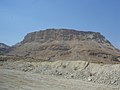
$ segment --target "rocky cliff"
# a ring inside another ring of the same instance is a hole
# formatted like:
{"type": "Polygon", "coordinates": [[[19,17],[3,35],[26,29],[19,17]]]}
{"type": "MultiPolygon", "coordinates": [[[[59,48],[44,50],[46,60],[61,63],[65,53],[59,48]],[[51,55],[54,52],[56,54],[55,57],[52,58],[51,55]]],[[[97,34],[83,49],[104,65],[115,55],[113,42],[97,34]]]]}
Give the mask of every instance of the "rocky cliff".
{"type": "Polygon", "coordinates": [[[88,32],[83,31],[79,31],[68,29],[48,29],[46,30],[42,30],[35,32],[29,33],[25,36],[24,40],[19,43],[19,44],[14,46],[8,54],[10,55],[14,55],[28,57],[32,57],[38,59],[54,61],[55,60],[83,60],[91,62],[107,63],[118,62],[120,61],[119,56],[120,56],[120,52],[102,35],[98,32],[92,32],[88,31],[88,32]]]}

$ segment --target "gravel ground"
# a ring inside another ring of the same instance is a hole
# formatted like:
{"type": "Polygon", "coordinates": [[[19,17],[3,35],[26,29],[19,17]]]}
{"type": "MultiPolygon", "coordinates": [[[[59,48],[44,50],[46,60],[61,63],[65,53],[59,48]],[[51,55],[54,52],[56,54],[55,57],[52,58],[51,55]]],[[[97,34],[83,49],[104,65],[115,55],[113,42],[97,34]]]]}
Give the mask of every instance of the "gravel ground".
{"type": "Polygon", "coordinates": [[[67,79],[59,77],[52,76],[48,75],[44,75],[33,73],[35,74],[28,72],[24,72],[16,70],[0,69],[0,90],[120,90],[116,87],[111,86],[109,85],[97,84],[90,82],[86,82],[81,80],[71,79],[67,79]]]}

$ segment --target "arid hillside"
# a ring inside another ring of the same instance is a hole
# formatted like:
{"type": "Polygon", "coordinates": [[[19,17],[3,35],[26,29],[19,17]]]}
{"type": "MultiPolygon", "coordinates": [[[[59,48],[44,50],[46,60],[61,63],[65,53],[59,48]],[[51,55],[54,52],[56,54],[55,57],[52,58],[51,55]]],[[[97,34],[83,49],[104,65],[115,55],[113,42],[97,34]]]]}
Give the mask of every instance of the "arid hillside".
{"type": "Polygon", "coordinates": [[[3,43],[0,43],[0,55],[4,55],[5,53],[9,52],[9,48],[11,47],[3,43]]]}
{"type": "Polygon", "coordinates": [[[17,89],[24,90],[74,90],[72,89],[79,90],[120,90],[120,51],[113,46],[105,37],[98,32],[91,32],[79,31],[67,29],[48,29],[46,30],[41,30],[36,32],[28,33],[21,42],[11,47],[10,46],[8,50],[4,55],[0,55],[0,90],[19,90],[17,89]]]}
{"type": "Polygon", "coordinates": [[[27,57],[32,57],[38,59],[54,61],[55,60],[83,60],[91,62],[104,63],[115,63],[113,62],[119,63],[120,59],[119,60],[120,53],[105,37],[98,32],[92,32],[88,31],[88,32],[83,31],[79,31],[68,29],[48,29],[46,30],[41,30],[36,32],[28,33],[24,38],[24,40],[12,47],[8,55],[22,56],[27,57]]]}

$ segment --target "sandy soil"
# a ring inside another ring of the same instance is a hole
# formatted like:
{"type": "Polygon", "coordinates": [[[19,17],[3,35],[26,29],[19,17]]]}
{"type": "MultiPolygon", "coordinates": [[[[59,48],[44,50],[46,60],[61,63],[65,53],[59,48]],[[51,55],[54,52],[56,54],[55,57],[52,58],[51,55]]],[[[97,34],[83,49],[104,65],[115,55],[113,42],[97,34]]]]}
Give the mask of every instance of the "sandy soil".
{"type": "Polygon", "coordinates": [[[92,82],[87,82],[79,80],[71,79],[66,79],[58,77],[46,75],[34,74],[29,72],[25,72],[14,70],[0,69],[0,90],[120,90],[116,87],[110,86],[100,84],[90,83],[92,82]]]}

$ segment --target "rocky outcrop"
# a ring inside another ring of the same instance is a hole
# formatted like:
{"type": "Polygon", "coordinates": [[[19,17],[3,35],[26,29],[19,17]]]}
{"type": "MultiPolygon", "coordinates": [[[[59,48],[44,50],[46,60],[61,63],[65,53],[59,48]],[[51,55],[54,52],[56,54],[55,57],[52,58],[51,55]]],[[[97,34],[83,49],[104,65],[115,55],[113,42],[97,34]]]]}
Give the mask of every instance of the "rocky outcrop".
{"type": "Polygon", "coordinates": [[[54,40],[63,41],[73,41],[71,40],[86,41],[93,40],[99,43],[103,44],[107,44],[111,46],[111,43],[106,39],[105,38],[105,37],[98,32],[93,32],[89,31],[87,32],[83,31],[79,31],[68,29],[49,29],[45,30],[36,32],[34,32],[27,34],[22,42],[22,44],[27,43],[34,42],[32,41],[42,43],[49,41],[50,42],[54,40]]]}
{"type": "Polygon", "coordinates": [[[26,35],[23,41],[22,41],[18,44],[14,46],[8,54],[10,55],[23,56],[28,57],[32,57],[38,59],[54,61],[55,60],[83,60],[91,62],[108,63],[119,62],[119,61],[116,57],[120,56],[120,52],[102,35],[98,32],[92,32],[88,31],[88,32],[83,31],[79,31],[68,29],[46,29],[48,30],[43,30],[35,32],[30,33],[26,35]]]}

